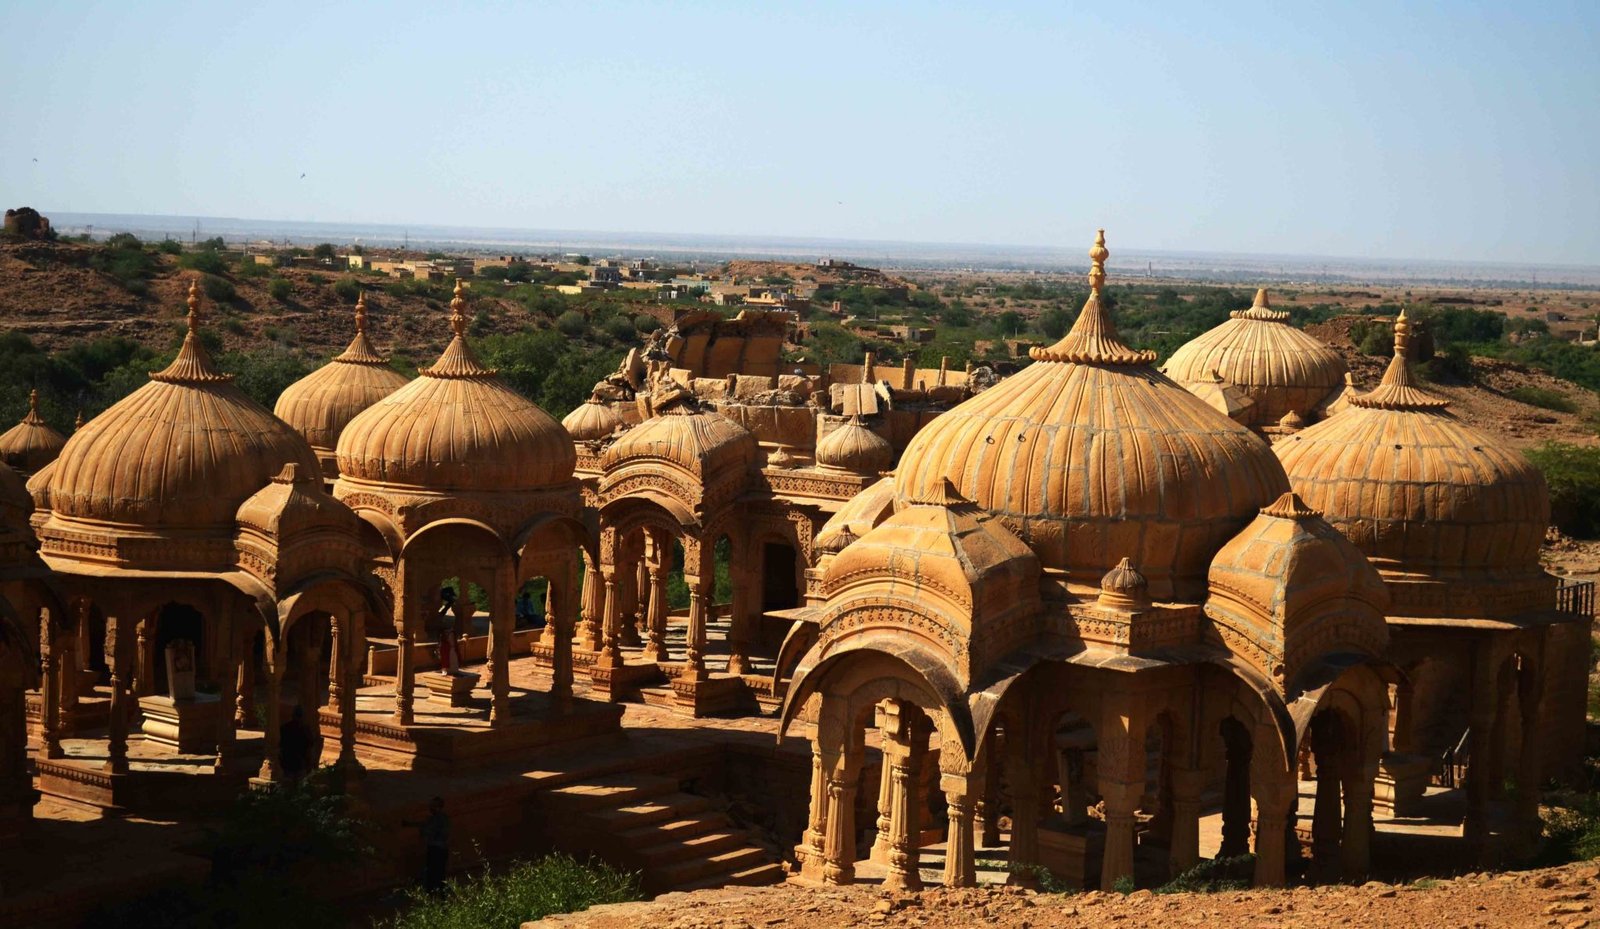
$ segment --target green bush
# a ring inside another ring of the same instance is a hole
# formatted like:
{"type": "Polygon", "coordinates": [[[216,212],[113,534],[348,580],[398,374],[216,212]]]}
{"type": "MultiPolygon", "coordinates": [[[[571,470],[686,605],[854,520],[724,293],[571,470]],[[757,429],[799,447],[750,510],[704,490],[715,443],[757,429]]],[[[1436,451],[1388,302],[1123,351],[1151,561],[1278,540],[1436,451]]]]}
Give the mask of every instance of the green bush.
{"type": "Polygon", "coordinates": [[[288,279],[281,277],[276,277],[271,280],[268,285],[268,292],[271,297],[281,302],[287,301],[292,291],[292,285],[288,279]]]}
{"type": "Polygon", "coordinates": [[[271,270],[268,266],[258,263],[253,255],[245,255],[240,258],[234,273],[239,278],[262,278],[271,275],[271,270]]]}
{"type": "Polygon", "coordinates": [[[1525,404],[1549,410],[1568,413],[1577,412],[1577,405],[1565,395],[1553,390],[1529,386],[1513,388],[1505,394],[1512,399],[1525,404]]]}
{"type": "Polygon", "coordinates": [[[561,314],[556,321],[556,327],[564,334],[575,338],[584,335],[588,332],[588,321],[583,314],[575,310],[570,310],[561,314]]]}
{"type": "Polygon", "coordinates": [[[209,249],[202,249],[184,254],[178,259],[181,267],[213,275],[221,275],[226,273],[228,269],[228,263],[222,252],[209,249]]]}
{"type": "Polygon", "coordinates": [[[1600,448],[1580,446],[1550,441],[1527,451],[1527,456],[1543,474],[1550,491],[1552,519],[1562,532],[1575,537],[1592,538],[1600,535],[1600,448]]]}
{"type": "Polygon", "coordinates": [[[604,328],[607,334],[614,340],[620,342],[631,342],[636,340],[637,331],[633,321],[625,316],[617,316],[607,321],[604,328]]]}
{"type": "Polygon", "coordinates": [[[202,290],[209,299],[215,302],[222,303],[231,302],[238,296],[233,284],[224,278],[209,274],[205,274],[202,278],[202,290]]]}
{"type": "Polygon", "coordinates": [[[638,333],[645,335],[652,333],[661,328],[661,322],[653,316],[646,314],[640,314],[634,318],[634,326],[638,333]]]}
{"type": "Polygon", "coordinates": [[[155,255],[145,249],[137,237],[128,233],[119,233],[109,238],[105,246],[94,253],[89,260],[90,267],[110,277],[126,290],[137,295],[148,293],[148,282],[159,266],[159,261],[155,255]]]}
{"type": "Polygon", "coordinates": [[[155,245],[156,250],[164,254],[171,255],[180,255],[182,252],[182,246],[179,241],[171,239],[167,239],[155,245]]]}
{"type": "Polygon", "coordinates": [[[585,864],[563,854],[553,854],[537,861],[512,863],[508,868],[448,882],[442,894],[431,896],[421,889],[410,891],[407,908],[392,919],[378,923],[380,929],[516,929],[523,923],[551,915],[581,911],[597,905],[632,901],[642,898],[636,877],[593,860],[585,864]]]}
{"type": "Polygon", "coordinates": [[[1205,860],[1186,870],[1155,890],[1159,894],[1184,893],[1209,893],[1244,890],[1249,888],[1254,877],[1255,857],[1252,853],[1233,857],[1205,860]]]}
{"type": "Polygon", "coordinates": [[[1468,384],[1476,382],[1476,372],[1473,366],[1470,352],[1461,344],[1450,344],[1416,367],[1418,371],[1424,379],[1435,383],[1458,384],[1468,384]]]}
{"type": "Polygon", "coordinates": [[[344,302],[354,304],[362,292],[362,287],[359,281],[352,277],[345,277],[338,280],[333,286],[334,293],[344,302]]]}

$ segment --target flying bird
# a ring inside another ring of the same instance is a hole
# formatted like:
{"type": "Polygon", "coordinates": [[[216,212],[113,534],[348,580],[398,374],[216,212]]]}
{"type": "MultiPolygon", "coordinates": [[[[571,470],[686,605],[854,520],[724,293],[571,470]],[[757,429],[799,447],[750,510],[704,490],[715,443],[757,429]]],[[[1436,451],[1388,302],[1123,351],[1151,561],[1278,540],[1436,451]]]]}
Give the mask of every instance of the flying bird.
{"type": "Polygon", "coordinates": [[[306,175],[307,174],[303,173],[300,175],[300,179],[303,179],[306,175]]]}

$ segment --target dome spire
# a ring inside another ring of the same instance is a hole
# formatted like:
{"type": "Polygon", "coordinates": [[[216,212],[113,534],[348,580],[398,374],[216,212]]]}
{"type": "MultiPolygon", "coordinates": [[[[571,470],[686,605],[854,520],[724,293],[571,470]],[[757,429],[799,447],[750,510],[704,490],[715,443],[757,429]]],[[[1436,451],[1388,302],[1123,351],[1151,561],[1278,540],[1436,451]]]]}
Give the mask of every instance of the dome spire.
{"type": "Polygon", "coordinates": [[[188,309],[187,318],[187,331],[178,355],[168,367],[161,371],[150,373],[151,379],[171,383],[204,384],[231,380],[232,376],[221,372],[215,366],[199,337],[199,327],[201,319],[199,283],[197,279],[191,281],[186,300],[188,309]]]}
{"type": "Polygon", "coordinates": [[[1349,403],[1361,407],[1395,410],[1434,410],[1449,406],[1449,401],[1432,395],[1418,386],[1409,365],[1409,349],[1412,326],[1403,309],[1394,322],[1394,354],[1378,387],[1370,393],[1351,397],[1349,403]]]}
{"type": "Polygon", "coordinates": [[[38,412],[38,400],[39,396],[37,388],[30,390],[29,399],[29,409],[21,421],[30,425],[42,425],[43,421],[38,412]]]}
{"type": "Polygon", "coordinates": [[[1286,321],[1291,316],[1288,312],[1271,309],[1269,293],[1267,287],[1260,287],[1257,291],[1251,307],[1243,311],[1236,311],[1231,314],[1234,318],[1279,322],[1286,321]]]}
{"type": "Polygon", "coordinates": [[[379,354],[371,344],[367,336],[367,312],[364,289],[359,294],[354,313],[356,335],[344,352],[334,358],[335,362],[349,364],[386,365],[389,359],[379,354]]]}
{"type": "Polygon", "coordinates": [[[1091,266],[1088,276],[1091,294],[1070,331],[1059,341],[1048,349],[1034,348],[1029,350],[1032,360],[1088,364],[1101,364],[1130,366],[1151,364],[1157,356],[1154,352],[1133,350],[1121,341],[1119,334],[1107,311],[1101,306],[1100,297],[1105,278],[1105,259],[1110,256],[1105,244],[1104,229],[1100,229],[1089,253],[1091,266]]]}
{"type": "Polygon", "coordinates": [[[457,278],[450,306],[451,311],[449,320],[453,334],[453,339],[433,366],[421,371],[424,376],[446,378],[483,378],[493,376],[496,371],[484,367],[471,350],[466,341],[465,283],[457,278]]]}

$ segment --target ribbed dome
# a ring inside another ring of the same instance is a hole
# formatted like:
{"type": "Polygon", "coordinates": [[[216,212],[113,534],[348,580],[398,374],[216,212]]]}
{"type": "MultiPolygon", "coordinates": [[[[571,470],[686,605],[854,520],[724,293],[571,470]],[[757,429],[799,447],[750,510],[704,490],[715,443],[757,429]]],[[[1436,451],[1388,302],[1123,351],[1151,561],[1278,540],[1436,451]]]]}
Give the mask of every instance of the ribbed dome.
{"type": "Polygon", "coordinates": [[[574,440],[591,442],[603,440],[611,435],[622,422],[622,418],[609,405],[592,396],[587,401],[574,409],[562,420],[562,424],[574,440]]]}
{"type": "Polygon", "coordinates": [[[334,454],[339,434],[357,414],[405,385],[408,379],[388,366],[388,359],[376,353],[367,336],[367,313],[364,292],[358,299],[355,312],[357,333],[347,349],[327,364],[286,388],[277,401],[274,412],[304,437],[312,446],[322,463],[324,476],[331,480],[338,475],[334,454]]]}
{"type": "Polygon", "coordinates": [[[335,447],[340,478],[370,483],[453,491],[522,491],[556,487],[571,480],[576,460],[571,436],[550,415],[506,385],[493,371],[482,366],[465,341],[464,290],[458,280],[450,318],[455,336],[435,364],[413,381],[354,416],[341,434],[335,447]]]}
{"type": "Polygon", "coordinates": [[[833,430],[818,443],[815,449],[815,461],[822,467],[868,475],[873,475],[891,468],[894,462],[894,449],[888,441],[864,425],[858,415],[852,415],[847,422],[833,430]]]}
{"type": "Polygon", "coordinates": [[[647,458],[671,463],[703,478],[731,469],[751,468],[760,458],[759,445],[753,434],[734,421],[714,411],[696,411],[686,406],[677,406],[645,421],[623,433],[603,454],[601,461],[604,470],[611,470],[629,460],[647,458]]]}
{"type": "Polygon", "coordinates": [[[34,473],[55,459],[66,444],[66,438],[49,426],[38,414],[38,391],[33,389],[29,396],[29,411],[17,425],[0,435],[0,461],[26,475],[34,473]]]}
{"type": "Polygon", "coordinates": [[[1411,326],[1402,313],[1395,326],[1395,354],[1380,386],[1370,394],[1351,396],[1347,410],[1283,439],[1275,447],[1296,491],[1370,558],[1393,586],[1408,580],[1444,582],[1454,590],[1456,607],[1438,602],[1422,608],[1408,593],[1395,589],[1396,607],[1414,616],[1456,612],[1459,608],[1484,609],[1485,602],[1469,607],[1461,601],[1477,586],[1524,582],[1540,586],[1544,580],[1538,557],[1550,513],[1547,487],[1541,475],[1523,455],[1448,414],[1445,402],[1415,384],[1406,361],[1411,326]]]}
{"type": "Polygon", "coordinates": [[[1230,319],[1179,348],[1166,363],[1164,371],[1182,385],[1209,383],[1213,371],[1256,403],[1248,424],[1273,425],[1291,410],[1303,415],[1312,414],[1332,392],[1343,386],[1347,366],[1336,351],[1288,323],[1289,313],[1271,310],[1266,289],[1261,288],[1251,309],[1234,312],[1230,319]]]}
{"type": "Polygon", "coordinates": [[[58,519],[102,521],[148,528],[232,529],[236,508],[292,462],[313,473],[316,465],[312,451],[299,435],[251,399],[214,366],[198,337],[198,286],[191,285],[189,296],[189,331],[175,360],[164,371],[152,373],[150,381],[73,433],[50,471],[48,498],[52,527],[58,519]]]}
{"type": "Polygon", "coordinates": [[[1031,352],[1036,363],[937,417],[916,435],[901,457],[895,485],[901,500],[927,497],[948,476],[962,496],[1001,516],[1033,548],[1047,571],[1067,572],[1071,581],[1091,588],[1125,556],[1139,566],[1154,597],[1200,597],[1212,554],[1263,507],[1289,488],[1281,467],[1267,445],[1249,430],[1216,411],[1149,366],[1153,354],[1133,351],[1121,342],[1099,299],[1105,255],[1102,235],[1092,252],[1091,295],[1072,330],[1053,348],[1031,352]]]}

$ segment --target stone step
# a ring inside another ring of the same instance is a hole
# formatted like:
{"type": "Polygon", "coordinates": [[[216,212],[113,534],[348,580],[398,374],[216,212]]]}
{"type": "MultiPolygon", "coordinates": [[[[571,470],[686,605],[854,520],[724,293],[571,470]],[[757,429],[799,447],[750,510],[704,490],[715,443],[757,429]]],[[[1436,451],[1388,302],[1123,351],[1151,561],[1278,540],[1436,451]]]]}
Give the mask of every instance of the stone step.
{"type": "Polygon", "coordinates": [[[694,859],[705,859],[729,852],[741,847],[748,848],[749,836],[741,830],[716,830],[679,839],[671,839],[649,847],[635,847],[629,856],[642,862],[647,871],[666,868],[694,859]]]}
{"type": "Polygon", "coordinates": [[[648,706],[666,708],[671,708],[675,706],[676,696],[674,691],[670,686],[639,687],[638,692],[641,701],[648,706]]]}
{"type": "Polygon", "coordinates": [[[617,837],[632,848],[647,848],[654,844],[676,841],[680,842],[703,834],[730,829],[731,824],[727,817],[719,812],[705,815],[678,816],[652,822],[617,833],[617,837]]]}
{"type": "Polygon", "coordinates": [[[654,797],[646,801],[612,809],[601,809],[590,812],[589,816],[599,828],[609,832],[624,834],[649,825],[692,816],[710,808],[710,800],[689,794],[673,793],[654,797]]]}
{"type": "Polygon", "coordinates": [[[787,876],[781,864],[770,862],[735,872],[714,875],[673,888],[683,892],[727,886],[758,886],[778,883],[784,880],[787,876]]]}
{"type": "Polygon", "coordinates": [[[553,789],[543,794],[543,802],[548,808],[584,812],[634,805],[658,797],[677,792],[678,782],[671,779],[647,775],[620,775],[613,777],[600,778],[553,789]]]}
{"type": "Polygon", "coordinates": [[[706,856],[691,858],[675,864],[649,870],[644,875],[647,890],[673,889],[692,882],[702,881],[720,874],[731,874],[767,863],[766,851],[756,846],[743,846],[706,856]]]}

